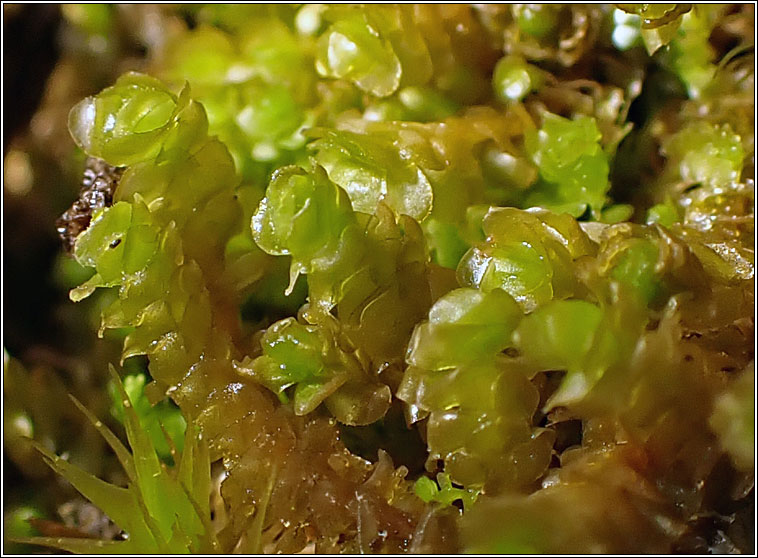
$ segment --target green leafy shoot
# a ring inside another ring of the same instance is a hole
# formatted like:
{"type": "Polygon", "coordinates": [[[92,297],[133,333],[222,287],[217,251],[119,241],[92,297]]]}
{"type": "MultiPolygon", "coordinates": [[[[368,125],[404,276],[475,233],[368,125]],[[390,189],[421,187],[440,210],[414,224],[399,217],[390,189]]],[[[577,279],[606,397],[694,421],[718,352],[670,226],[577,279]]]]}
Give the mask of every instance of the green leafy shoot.
{"type": "Polygon", "coordinates": [[[610,184],[608,179],[609,169],[608,157],[600,145],[601,134],[593,117],[583,116],[570,120],[551,113],[544,113],[542,127],[539,131],[529,130],[525,136],[525,145],[533,161],[539,168],[541,180],[532,189],[526,200],[526,206],[540,206],[560,213],[565,212],[577,218],[589,207],[597,217],[603,206],[610,184]]]}
{"type": "Polygon", "coordinates": [[[487,240],[472,247],[461,260],[457,269],[459,282],[463,285],[476,287],[485,291],[500,288],[509,293],[525,310],[529,311],[557,296],[565,296],[574,289],[573,259],[592,254],[595,249],[593,244],[574,219],[567,215],[556,215],[548,211],[536,210],[524,211],[512,208],[493,208],[484,216],[482,228],[487,240]]]}
{"type": "Polygon", "coordinates": [[[21,542],[60,549],[75,553],[96,554],[148,554],[219,553],[219,545],[210,522],[210,460],[208,447],[196,427],[192,425],[186,430],[183,453],[174,457],[178,465],[170,468],[161,463],[150,435],[144,428],[115,369],[111,365],[111,373],[122,402],[127,437],[133,453],[129,452],[112,431],[74,399],[75,403],[112,448],[127,475],[129,482],[126,488],[110,484],[76,467],[40,444],[34,443],[48,465],[67,480],[86,498],[101,509],[127,535],[124,540],[101,540],[58,537],[32,537],[21,542]]]}
{"type": "Polygon", "coordinates": [[[322,168],[316,166],[311,174],[297,167],[290,166],[277,170],[252,220],[251,228],[254,240],[261,249],[272,255],[292,255],[290,282],[287,294],[293,289],[299,274],[312,272],[322,267],[330,267],[344,252],[344,245],[350,238],[350,230],[355,228],[355,218],[346,192],[330,181],[322,168]]]}
{"type": "Polygon", "coordinates": [[[323,76],[351,80],[362,90],[379,97],[384,97],[393,93],[399,86],[402,73],[401,64],[390,42],[381,36],[378,29],[361,11],[347,9],[336,10],[336,20],[319,39],[316,66],[317,71],[323,76]]]}
{"type": "Polygon", "coordinates": [[[236,366],[239,371],[250,374],[263,385],[275,393],[284,402],[289,400],[286,390],[293,386],[294,407],[296,414],[308,414],[347,380],[346,374],[335,374],[326,366],[323,355],[327,352],[326,341],[319,334],[319,327],[299,324],[294,318],[288,318],[275,323],[266,331],[261,339],[262,355],[251,361],[246,361],[236,366]]]}
{"type": "Polygon", "coordinates": [[[431,212],[433,203],[433,191],[429,178],[422,168],[424,161],[413,149],[404,148],[400,140],[412,133],[401,129],[371,127],[368,133],[358,133],[347,131],[334,131],[317,128],[309,132],[309,136],[316,139],[309,146],[317,162],[326,169],[330,179],[348,193],[353,207],[356,211],[370,214],[374,212],[378,203],[383,201],[399,214],[406,214],[421,222],[431,212]]]}
{"type": "Polygon", "coordinates": [[[115,84],[94,97],[88,97],[73,107],[69,115],[69,128],[76,143],[89,154],[102,158],[117,166],[131,165],[160,155],[167,160],[177,152],[185,152],[195,146],[207,133],[207,118],[203,108],[190,99],[189,85],[185,86],[177,98],[162,82],[150,76],[129,71],[118,79],[115,84]]]}
{"type": "Polygon", "coordinates": [[[276,394],[283,403],[288,403],[291,397],[295,414],[304,415],[314,411],[323,401],[334,416],[344,424],[365,425],[384,415],[391,401],[391,392],[387,386],[368,379],[354,358],[340,350],[326,328],[298,323],[294,318],[287,318],[275,323],[265,331],[260,341],[263,354],[255,359],[248,357],[233,366],[239,373],[250,376],[276,394]]]}
{"type": "Polygon", "coordinates": [[[668,139],[663,146],[664,152],[674,164],[678,163],[677,169],[682,179],[690,183],[698,183],[711,188],[723,188],[739,180],[745,155],[740,136],[734,132],[729,124],[715,125],[701,121],[697,121],[688,125],[668,139]]]}
{"type": "Polygon", "coordinates": [[[432,502],[438,503],[442,507],[452,506],[455,501],[460,500],[463,505],[463,511],[468,511],[473,505],[480,494],[479,490],[460,488],[453,486],[449,474],[441,472],[437,474],[437,482],[425,476],[420,477],[414,484],[414,492],[420,499],[427,503],[432,502]]]}

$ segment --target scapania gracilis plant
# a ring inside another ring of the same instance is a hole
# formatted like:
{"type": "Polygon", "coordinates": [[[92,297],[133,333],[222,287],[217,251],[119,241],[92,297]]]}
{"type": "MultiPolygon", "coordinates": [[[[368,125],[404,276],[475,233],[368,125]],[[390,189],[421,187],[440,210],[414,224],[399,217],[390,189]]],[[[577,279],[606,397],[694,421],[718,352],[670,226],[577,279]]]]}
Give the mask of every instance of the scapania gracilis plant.
{"type": "MultiPolygon", "coordinates": [[[[147,357],[147,379],[117,396],[134,456],[107,433],[128,474],[127,489],[88,477],[45,449],[45,457],[129,535],[123,542],[39,539],[44,544],[84,552],[122,547],[147,552],[283,552],[668,553],[689,548],[709,514],[725,514],[713,494],[730,491],[729,502],[745,499],[754,470],[754,97],[752,9],[722,5],[308,5],[295,7],[247,6],[165,7],[165,18],[181,13],[195,21],[150,47],[147,65],[78,103],[70,112],[68,128],[81,151],[117,172],[112,198],[88,210],[88,223],[67,227],[76,261],[94,273],[69,295],[77,302],[104,290],[114,294],[102,313],[100,332],[124,331],[122,362],[147,357]],[[160,466],[159,424],[166,416],[138,399],[174,401],[183,419],[169,466],[160,466]],[[220,496],[209,510],[210,463],[220,462],[220,496]]],[[[723,518],[719,533],[737,547],[723,518]]]]}

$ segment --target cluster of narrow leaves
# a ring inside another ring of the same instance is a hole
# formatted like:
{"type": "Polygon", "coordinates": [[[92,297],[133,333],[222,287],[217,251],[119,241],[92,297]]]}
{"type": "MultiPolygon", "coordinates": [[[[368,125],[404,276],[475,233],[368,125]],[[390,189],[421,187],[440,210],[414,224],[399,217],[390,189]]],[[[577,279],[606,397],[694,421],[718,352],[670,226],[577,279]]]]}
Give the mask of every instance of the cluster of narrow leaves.
{"type": "Polygon", "coordinates": [[[108,483],[84,471],[51,452],[41,444],[34,444],[49,466],[64,478],[85,497],[100,508],[123,532],[123,540],[109,541],[81,538],[33,537],[24,542],[62,549],[73,553],[92,554],[170,554],[219,552],[210,518],[209,497],[211,485],[210,462],[207,443],[200,432],[191,424],[187,431],[181,456],[174,451],[177,465],[168,469],[160,460],[154,444],[132,406],[133,401],[126,392],[115,370],[111,369],[114,383],[117,387],[124,411],[124,424],[131,451],[126,448],[115,434],[76,400],[72,399],[114,451],[128,479],[127,488],[108,483]]]}
{"type": "MultiPolygon", "coordinates": [[[[179,409],[170,400],[163,400],[154,405],[150,402],[145,393],[146,377],[144,372],[125,376],[123,380],[123,386],[136,413],[139,418],[142,429],[149,435],[159,457],[165,461],[171,459],[172,448],[182,452],[184,438],[186,430],[186,422],[179,409]]],[[[125,419],[124,409],[120,391],[116,383],[110,382],[108,388],[112,402],[111,413],[117,420],[123,424],[125,419]]]]}
{"type": "MultiPolygon", "coordinates": [[[[669,5],[335,6],[306,5],[299,8],[207,7],[194,14],[201,25],[169,38],[151,62],[161,80],[132,72],[72,109],[70,131],[83,151],[125,169],[111,207],[98,210],[75,244],[74,257],[96,273],[70,295],[78,301],[100,288],[115,288],[119,297],[103,314],[102,328],[127,328],[123,357],[148,355],[152,394],[171,395],[188,421],[184,453],[198,451],[193,430],[199,428],[230,474],[220,489],[230,508],[223,548],[295,552],[314,542],[317,550],[450,550],[428,541],[458,500],[463,501],[462,543],[467,551],[667,551],[705,508],[705,483],[727,453],[736,475],[749,473],[747,404],[737,388],[752,378],[753,236],[753,129],[743,123],[753,76],[738,58],[717,70],[708,38],[721,19],[720,9],[669,5]],[[403,402],[409,427],[422,432],[427,476],[419,469],[415,486],[381,449],[370,465],[341,445],[339,428],[378,424],[394,403],[403,402]],[[255,328],[238,319],[245,297],[266,306],[262,292],[296,293],[305,278],[306,303],[283,317],[267,307],[255,328]],[[680,91],[666,104],[640,88],[651,64],[660,72],[645,85],[680,91]],[[614,192],[611,182],[632,165],[640,178],[634,192],[614,192]],[[651,110],[638,130],[626,119],[633,99],[651,110]],[[586,500],[587,510],[573,528],[569,515],[586,500]],[[719,94],[731,99],[736,114],[716,107],[719,94]],[[610,499],[617,508],[606,525],[601,503],[610,499]],[[565,431],[578,421],[581,436],[566,442],[565,431]],[[630,532],[648,534],[643,547],[625,537],[630,532]],[[637,25],[648,54],[630,38],[637,25]],[[273,260],[288,257],[288,278],[273,260]]],[[[197,494],[165,480],[165,500],[137,466],[122,456],[125,470],[135,469],[133,503],[148,514],[129,515],[129,541],[147,540],[153,551],[214,549],[197,494]],[[184,510],[176,521],[166,507],[173,497],[184,510]]],[[[151,443],[123,407],[132,447],[151,443]]],[[[67,464],[48,454],[53,465],[74,480],[67,464]]]]}

